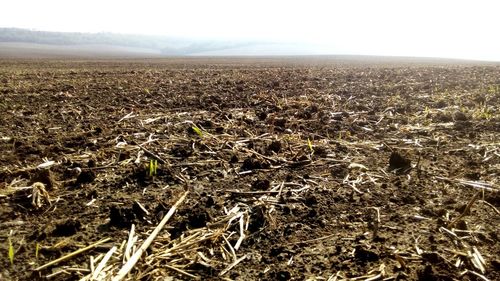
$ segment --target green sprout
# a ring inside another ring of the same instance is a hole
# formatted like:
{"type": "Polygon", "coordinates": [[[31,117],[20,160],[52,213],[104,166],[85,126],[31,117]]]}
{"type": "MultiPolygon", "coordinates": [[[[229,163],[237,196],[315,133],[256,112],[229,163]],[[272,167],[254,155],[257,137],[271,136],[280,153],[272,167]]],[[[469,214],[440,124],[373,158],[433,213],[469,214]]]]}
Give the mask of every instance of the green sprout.
{"type": "Polygon", "coordinates": [[[487,106],[482,106],[484,107],[475,110],[473,114],[474,117],[480,119],[487,120],[491,120],[489,119],[493,118],[493,114],[492,113],[487,106]]]}
{"type": "Polygon", "coordinates": [[[308,137],[307,142],[308,140],[308,146],[311,152],[312,155],[314,152],[313,146],[311,141],[308,137]]]}
{"type": "Polygon", "coordinates": [[[488,90],[488,92],[493,94],[496,93],[500,92],[500,85],[489,85],[488,90]]]}
{"type": "Polygon", "coordinates": [[[37,261],[39,256],[39,251],[40,245],[37,241],[35,249],[35,257],[37,261]]]}
{"type": "Polygon", "coordinates": [[[428,106],[426,106],[424,110],[425,115],[428,116],[430,114],[430,110],[428,106]]]}
{"type": "Polygon", "coordinates": [[[8,237],[9,248],[8,249],[8,255],[11,265],[15,264],[14,263],[14,256],[15,254],[13,245],[10,237],[8,237]]]}
{"type": "Polygon", "coordinates": [[[342,133],[340,130],[338,133],[338,140],[342,140],[342,133]]]}
{"type": "Polygon", "coordinates": [[[150,160],[149,165],[149,176],[151,177],[157,175],[157,171],[158,165],[156,158],[155,160],[150,160]]]}
{"type": "Polygon", "coordinates": [[[195,125],[192,126],[193,131],[201,137],[203,137],[203,134],[200,128],[195,125]]]}

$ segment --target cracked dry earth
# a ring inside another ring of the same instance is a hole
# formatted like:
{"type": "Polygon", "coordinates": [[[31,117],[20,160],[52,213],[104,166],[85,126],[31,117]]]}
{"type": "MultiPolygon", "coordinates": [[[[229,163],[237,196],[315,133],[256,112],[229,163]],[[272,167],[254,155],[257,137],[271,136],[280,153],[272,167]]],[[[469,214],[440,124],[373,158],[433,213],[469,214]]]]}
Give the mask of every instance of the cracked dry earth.
{"type": "Polygon", "coordinates": [[[0,61],[0,280],[91,280],[109,280],[152,231],[187,189],[187,196],[125,279],[130,280],[434,280],[500,280],[499,206],[500,152],[500,66],[451,63],[434,64],[389,62],[364,64],[338,60],[248,59],[195,59],[99,61],[0,61]],[[106,238],[101,244],[53,265],[43,265],[106,238]],[[107,252],[110,258],[99,273],[97,267],[107,252]]]}

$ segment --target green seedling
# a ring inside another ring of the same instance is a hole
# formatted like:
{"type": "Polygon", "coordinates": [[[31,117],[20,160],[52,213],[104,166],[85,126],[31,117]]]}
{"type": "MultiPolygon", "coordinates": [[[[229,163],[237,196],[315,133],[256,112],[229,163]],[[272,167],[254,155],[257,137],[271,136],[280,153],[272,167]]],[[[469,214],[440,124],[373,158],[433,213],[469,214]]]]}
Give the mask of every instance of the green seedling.
{"type": "Polygon", "coordinates": [[[339,138],[339,140],[346,139],[351,136],[351,135],[350,131],[345,131],[343,132],[339,132],[338,140],[339,138]]]}
{"type": "Polygon", "coordinates": [[[8,241],[9,245],[8,250],[8,257],[12,266],[14,263],[14,256],[15,254],[13,245],[10,237],[8,237],[8,241]]]}
{"type": "Polygon", "coordinates": [[[157,160],[150,160],[149,165],[149,176],[151,177],[157,175],[157,171],[158,165],[157,160]]]}
{"type": "Polygon", "coordinates": [[[424,110],[424,113],[427,117],[430,113],[430,110],[428,106],[426,106],[424,110]]]}
{"type": "Polygon", "coordinates": [[[39,256],[39,251],[40,245],[37,241],[35,249],[35,257],[37,261],[39,256]]]}
{"type": "Polygon", "coordinates": [[[478,119],[489,120],[494,117],[492,113],[487,106],[483,106],[483,107],[474,111],[473,116],[478,119]]]}
{"type": "Polygon", "coordinates": [[[500,85],[489,85],[488,90],[488,92],[493,94],[496,93],[500,92],[500,85]]]}
{"type": "Polygon", "coordinates": [[[308,138],[307,142],[308,140],[308,146],[311,152],[312,155],[314,152],[313,146],[311,140],[308,138]]]}
{"type": "Polygon", "coordinates": [[[193,131],[201,137],[203,137],[203,134],[200,128],[195,125],[192,126],[193,131]]]}

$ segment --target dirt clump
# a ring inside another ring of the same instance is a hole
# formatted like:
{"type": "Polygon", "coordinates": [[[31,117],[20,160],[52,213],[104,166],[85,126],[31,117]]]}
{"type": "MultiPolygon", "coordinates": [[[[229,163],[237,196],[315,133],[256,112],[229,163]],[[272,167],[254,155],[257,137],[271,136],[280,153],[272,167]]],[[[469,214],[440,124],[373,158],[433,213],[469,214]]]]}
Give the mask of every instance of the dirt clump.
{"type": "Polygon", "coordinates": [[[411,168],[411,160],[407,158],[408,157],[404,155],[399,152],[392,152],[389,159],[389,168],[390,170],[394,170],[405,171],[411,168]]]}
{"type": "Polygon", "coordinates": [[[56,179],[53,172],[50,171],[50,169],[37,169],[34,175],[31,180],[31,183],[40,182],[44,184],[47,190],[53,190],[59,188],[60,184],[56,179]]]}

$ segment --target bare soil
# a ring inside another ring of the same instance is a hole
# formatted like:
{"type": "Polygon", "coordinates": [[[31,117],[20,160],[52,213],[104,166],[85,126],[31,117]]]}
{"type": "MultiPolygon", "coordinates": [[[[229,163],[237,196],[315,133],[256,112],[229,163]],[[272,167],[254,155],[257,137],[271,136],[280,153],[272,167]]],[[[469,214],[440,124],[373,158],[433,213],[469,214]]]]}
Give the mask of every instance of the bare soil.
{"type": "Polygon", "coordinates": [[[0,280],[78,280],[92,274],[103,257],[115,245],[116,249],[97,279],[106,280],[119,271],[126,257],[129,235],[137,239],[129,253],[139,247],[186,190],[188,195],[128,276],[129,280],[197,279],[210,280],[481,280],[500,280],[499,206],[500,154],[500,65],[429,65],[391,62],[387,64],[309,63],[286,60],[245,59],[193,60],[174,59],[158,61],[133,60],[125,61],[0,61],[0,280]],[[100,245],[38,271],[36,268],[105,238],[111,238],[100,245]]]}

